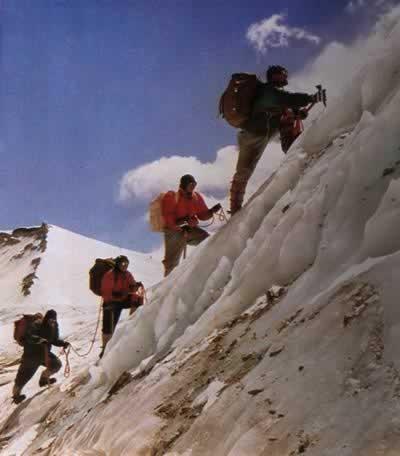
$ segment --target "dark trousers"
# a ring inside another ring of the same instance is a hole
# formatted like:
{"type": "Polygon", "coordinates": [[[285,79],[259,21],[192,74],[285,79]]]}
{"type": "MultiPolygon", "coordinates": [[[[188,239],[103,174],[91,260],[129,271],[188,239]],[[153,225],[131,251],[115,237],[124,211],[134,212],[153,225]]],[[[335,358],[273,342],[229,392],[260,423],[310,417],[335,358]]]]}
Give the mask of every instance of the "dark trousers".
{"type": "Polygon", "coordinates": [[[108,302],[103,305],[103,317],[102,330],[103,334],[107,334],[112,335],[118,322],[123,308],[125,308],[124,304],[120,302],[108,302]]]}
{"type": "Polygon", "coordinates": [[[40,366],[45,366],[48,370],[49,374],[51,375],[59,371],[62,365],[61,361],[57,356],[50,352],[47,353],[47,357],[45,354],[47,347],[43,344],[43,353],[39,354],[32,355],[28,355],[24,354],[22,357],[15,381],[16,386],[21,389],[25,386],[34,375],[40,366]]]}

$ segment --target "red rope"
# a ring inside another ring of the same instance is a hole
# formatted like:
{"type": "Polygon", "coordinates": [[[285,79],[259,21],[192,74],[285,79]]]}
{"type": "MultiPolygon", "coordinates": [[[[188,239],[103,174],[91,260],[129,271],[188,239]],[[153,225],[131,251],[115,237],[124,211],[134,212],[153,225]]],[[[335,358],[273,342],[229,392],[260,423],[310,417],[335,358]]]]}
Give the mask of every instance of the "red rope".
{"type": "Polygon", "coordinates": [[[65,355],[66,359],[65,367],[64,372],[64,377],[67,378],[69,377],[71,372],[69,360],[69,356],[71,345],[66,349],[63,349],[63,354],[65,355]]]}

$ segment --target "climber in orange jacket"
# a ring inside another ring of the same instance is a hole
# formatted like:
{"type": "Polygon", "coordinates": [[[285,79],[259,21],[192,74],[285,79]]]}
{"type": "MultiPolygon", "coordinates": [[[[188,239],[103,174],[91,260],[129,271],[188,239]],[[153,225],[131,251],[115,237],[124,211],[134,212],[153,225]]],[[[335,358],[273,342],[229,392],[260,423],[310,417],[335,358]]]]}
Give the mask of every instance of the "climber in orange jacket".
{"type": "Polygon", "coordinates": [[[129,260],[125,255],[120,255],[115,260],[115,268],[105,273],[101,282],[101,293],[103,300],[103,324],[102,331],[103,345],[100,357],[102,357],[105,348],[113,333],[118,322],[123,309],[130,309],[130,313],[133,313],[135,309],[143,304],[143,297],[138,293],[138,289],[144,286],[141,282],[136,282],[132,274],[128,270],[129,260]]]}
{"type": "Polygon", "coordinates": [[[162,201],[162,213],[165,225],[164,231],[165,251],[165,256],[163,262],[166,276],[178,265],[186,244],[193,245],[197,245],[209,236],[207,232],[198,226],[200,220],[208,220],[217,212],[221,209],[221,204],[216,204],[210,210],[206,205],[203,198],[199,193],[194,191],[197,183],[192,175],[187,174],[181,177],[178,192],[170,191],[166,193],[162,201]]]}

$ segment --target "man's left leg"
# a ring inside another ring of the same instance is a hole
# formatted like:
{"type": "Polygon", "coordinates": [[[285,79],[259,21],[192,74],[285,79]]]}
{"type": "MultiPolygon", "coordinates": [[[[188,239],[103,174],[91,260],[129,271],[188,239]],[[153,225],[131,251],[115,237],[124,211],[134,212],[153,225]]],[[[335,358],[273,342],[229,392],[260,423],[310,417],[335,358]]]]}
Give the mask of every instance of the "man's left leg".
{"type": "Polygon", "coordinates": [[[166,230],[164,233],[165,254],[163,262],[164,268],[165,269],[164,276],[165,277],[178,265],[181,257],[184,250],[185,242],[184,233],[170,230],[166,230]]]}
{"type": "Polygon", "coordinates": [[[30,357],[23,355],[17,374],[13,388],[12,393],[13,401],[17,404],[23,401],[27,397],[21,393],[23,388],[26,384],[33,376],[36,372],[41,363],[40,358],[34,357],[35,356],[30,357]]]}
{"type": "Polygon", "coordinates": [[[113,334],[120,318],[123,307],[122,303],[117,302],[113,302],[112,305],[112,334],[113,334]]]}
{"type": "Polygon", "coordinates": [[[62,364],[60,360],[57,356],[50,352],[48,355],[46,360],[44,364],[46,368],[42,373],[39,380],[39,386],[41,387],[49,385],[54,383],[57,381],[55,378],[51,378],[51,376],[58,372],[61,368],[62,364]]]}
{"type": "Polygon", "coordinates": [[[257,135],[251,132],[244,130],[240,130],[237,137],[239,150],[238,159],[235,173],[232,180],[230,190],[230,213],[232,215],[241,209],[247,185],[269,141],[270,137],[269,133],[257,135]]]}

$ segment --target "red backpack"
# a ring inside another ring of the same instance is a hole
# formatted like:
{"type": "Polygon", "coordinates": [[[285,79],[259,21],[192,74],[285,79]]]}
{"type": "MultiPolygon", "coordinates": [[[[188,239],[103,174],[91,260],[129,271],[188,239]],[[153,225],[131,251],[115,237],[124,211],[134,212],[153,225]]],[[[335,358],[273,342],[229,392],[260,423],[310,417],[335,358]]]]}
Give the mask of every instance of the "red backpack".
{"type": "Polygon", "coordinates": [[[97,258],[95,261],[95,263],[89,272],[89,287],[92,292],[98,296],[101,296],[101,285],[102,279],[105,273],[114,268],[115,264],[114,259],[110,258],[105,259],[97,258]]]}
{"type": "Polygon", "coordinates": [[[43,321],[43,316],[40,312],[35,314],[25,314],[18,320],[14,321],[14,339],[20,346],[24,346],[25,342],[25,338],[27,331],[32,325],[34,323],[38,321],[43,321]]]}
{"type": "Polygon", "coordinates": [[[248,120],[252,112],[253,102],[256,95],[257,88],[260,83],[255,74],[241,73],[233,73],[227,88],[221,96],[219,104],[219,114],[232,126],[239,129],[243,123],[248,120]]]}

